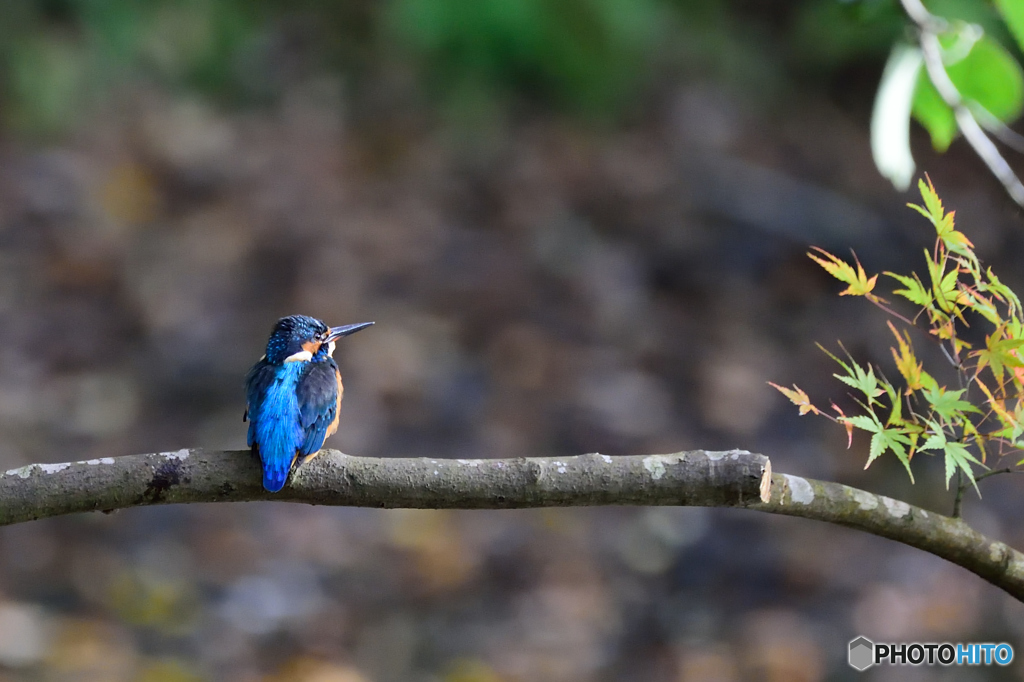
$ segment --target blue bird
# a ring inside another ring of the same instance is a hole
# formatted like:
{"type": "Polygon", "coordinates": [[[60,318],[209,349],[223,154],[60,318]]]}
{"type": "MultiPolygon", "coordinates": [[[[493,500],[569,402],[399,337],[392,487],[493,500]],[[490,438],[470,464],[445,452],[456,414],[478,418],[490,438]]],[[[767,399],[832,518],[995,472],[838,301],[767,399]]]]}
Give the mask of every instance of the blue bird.
{"type": "Polygon", "coordinates": [[[246,378],[247,407],[243,420],[249,419],[248,444],[261,460],[263,471],[263,486],[272,493],[282,489],[297,458],[303,456],[304,462],[316,455],[328,437],[336,433],[343,391],[341,374],[332,356],[336,340],[375,324],[368,322],[330,328],[320,320],[307,316],[296,315],[282,318],[277,322],[269,338],[265,355],[252,367],[246,378]]]}

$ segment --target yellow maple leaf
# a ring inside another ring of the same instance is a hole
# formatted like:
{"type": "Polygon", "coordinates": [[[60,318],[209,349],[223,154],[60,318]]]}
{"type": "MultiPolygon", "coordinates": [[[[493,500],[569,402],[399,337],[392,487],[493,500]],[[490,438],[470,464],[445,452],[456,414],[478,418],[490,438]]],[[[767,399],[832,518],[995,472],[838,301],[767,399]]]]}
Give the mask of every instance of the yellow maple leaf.
{"type": "Polygon", "coordinates": [[[868,278],[862,266],[854,255],[856,268],[830,253],[818,247],[812,247],[820,256],[810,252],[806,254],[825,269],[832,276],[849,285],[840,295],[869,296],[875,285],[878,275],[868,278]]]}
{"type": "Polygon", "coordinates": [[[810,402],[809,397],[805,392],[794,384],[794,388],[790,389],[780,386],[772,382],[767,382],[772,386],[781,392],[795,404],[799,407],[799,414],[804,415],[810,412],[816,414],[820,414],[819,410],[810,402]]]}
{"type": "Polygon", "coordinates": [[[923,370],[923,363],[917,360],[911,347],[909,335],[905,330],[902,336],[890,320],[886,322],[896,339],[899,347],[899,353],[896,348],[890,348],[897,368],[907,383],[906,396],[925,387],[926,374],[923,370]]]}

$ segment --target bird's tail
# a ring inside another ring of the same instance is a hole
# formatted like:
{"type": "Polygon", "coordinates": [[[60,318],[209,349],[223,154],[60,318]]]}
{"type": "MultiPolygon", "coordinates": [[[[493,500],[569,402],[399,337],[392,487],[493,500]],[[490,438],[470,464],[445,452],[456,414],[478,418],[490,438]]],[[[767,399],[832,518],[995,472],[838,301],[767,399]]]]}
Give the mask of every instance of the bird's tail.
{"type": "Polygon", "coordinates": [[[274,468],[268,466],[264,468],[263,485],[266,490],[273,493],[279,492],[284,486],[288,477],[289,469],[284,467],[274,468]]]}
{"type": "Polygon", "coordinates": [[[263,467],[263,485],[266,490],[273,493],[279,492],[284,486],[287,480],[294,458],[267,456],[267,453],[259,452],[263,467]]]}

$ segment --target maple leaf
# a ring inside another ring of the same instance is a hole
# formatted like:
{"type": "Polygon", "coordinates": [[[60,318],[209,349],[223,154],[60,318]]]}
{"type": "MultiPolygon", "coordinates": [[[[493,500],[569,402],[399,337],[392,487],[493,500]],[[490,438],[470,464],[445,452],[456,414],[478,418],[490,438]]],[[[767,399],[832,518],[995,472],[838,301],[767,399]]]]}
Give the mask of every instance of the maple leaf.
{"type": "Polygon", "coordinates": [[[945,215],[941,221],[935,225],[939,239],[941,240],[946,249],[967,259],[973,264],[977,264],[977,257],[973,251],[974,245],[963,233],[954,229],[954,223],[955,211],[951,211],[945,215]]]}
{"type": "Polygon", "coordinates": [[[920,449],[925,450],[942,450],[944,454],[946,481],[947,490],[953,474],[958,470],[962,470],[980,496],[971,463],[985,467],[976,457],[969,452],[964,444],[956,441],[949,441],[938,423],[929,420],[929,425],[932,429],[932,433],[920,449]]]}
{"type": "Polygon", "coordinates": [[[1004,427],[1014,428],[1017,424],[1015,417],[1006,410],[1005,401],[996,398],[984,382],[980,378],[976,376],[974,380],[987,398],[990,405],[1004,427]]]}
{"type": "Polygon", "coordinates": [[[863,416],[845,417],[844,421],[873,434],[869,446],[869,456],[865,465],[865,469],[884,452],[891,450],[905,467],[912,483],[915,481],[910,467],[910,457],[906,446],[913,446],[913,442],[903,428],[886,428],[875,415],[871,414],[863,416]]]}
{"type": "Polygon", "coordinates": [[[905,331],[902,337],[891,321],[887,321],[888,326],[897,340],[899,351],[895,348],[890,348],[893,357],[898,370],[908,384],[904,395],[909,395],[915,391],[928,387],[932,388],[936,386],[936,382],[928,373],[923,370],[923,363],[917,360],[910,343],[909,334],[905,331]]]}
{"type": "Polygon", "coordinates": [[[987,268],[986,274],[988,281],[985,286],[986,290],[992,292],[999,300],[1007,302],[1010,307],[1010,314],[1011,316],[1021,309],[1021,304],[1019,299],[1015,293],[1007,286],[1000,281],[991,268],[987,268]]]}
{"type": "Polygon", "coordinates": [[[1004,368],[1009,368],[1014,371],[1015,375],[1019,377],[1019,370],[1024,369],[1024,362],[1020,357],[1019,352],[1024,345],[1024,339],[1007,337],[1008,327],[1004,323],[996,327],[994,332],[986,337],[986,348],[972,352],[970,356],[978,358],[976,373],[979,373],[987,367],[998,382],[1002,383],[1004,374],[1004,368]]]}
{"type": "Polygon", "coordinates": [[[891,272],[886,272],[883,274],[898,280],[907,288],[895,290],[892,293],[902,296],[913,303],[924,307],[928,307],[932,303],[933,299],[931,292],[925,287],[915,272],[912,277],[899,275],[891,272]]]}
{"type": "Polygon", "coordinates": [[[931,389],[925,389],[922,393],[934,412],[950,423],[957,423],[966,419],[965,414],[970,413],[982,413],[979,409],[969,402],[961,399],[967,389],[948,390],[944,387],[938,387],[931,389]]]}
{"type": "Polygon", "coordinates": [[[995,326],[1001,324],[1002,320],[991,298],[982,295],[975,290],[966,287],[962,292],[966,298],[966,305],[979,314],[995,326]]]}
{"type": "Polygon", "coordinates": [[[772,386],[782,393],[799,407],[799,413],[801,416],[809,413],[820,414],[819,409],[814,406],[810,401],[809,397],[804,391],[794,384],[794,389],[789,389],[771,382],[767,382],[772,386]]]}
{"type": "MultiPolygon", "coordinates": [[[[942,202],[937,193],[931,181],[929,176],[925,173],[926,185],[924,180],[919,180],[918,186],[925,204],[923,207],[915,204],[907,204],[907,206],[915,210],[931,221],[938,231],[944,219],[944,210],[942,202]]],[[[949,229],[953,229],[951,223],[949,229]]]]}
{"type": "Polygon", "coordinates": [[[821,345],[817,344],[819,348],[842,367],[846,371],[846,375],[832,374],[835,378],[858,390],[866,396],[869,405],[878,404],[877,397],[885,393],[884,389],[879,387],[879,381],[875,374],[872,366],[868,364],[866,370],[856,363],[845,347],[843,349],[846,353],[850,364],[844,362],[821,345]]]}
{"type": "Polygon", "coordinates": [[[868,278],[862,266],[854,255],[857,267],[856,271],[852,266],[841,259],[818,247],[812,247],[820,256],[810,252],[806,254],[825,269],[832,276],[848,285],[848,287],[838,295],[851,295],[872,297],[871,293],[877,280],[878,274],[868,278]]]}
{"type": "Polygon", "coordinates": [[[969,260],[972,264],[977,265],[977,257],[973,251],[974,244],[961,232],[955,230],[955,211],[945,212],[943,205],[930,179],[926,173],[927,185],[923,180],[919,180],[919,187],[925,206],[910,204],[907,205],[928,218],[935,228],[938,236],[944,247],[950,252],[955,253],[969,260]]]}

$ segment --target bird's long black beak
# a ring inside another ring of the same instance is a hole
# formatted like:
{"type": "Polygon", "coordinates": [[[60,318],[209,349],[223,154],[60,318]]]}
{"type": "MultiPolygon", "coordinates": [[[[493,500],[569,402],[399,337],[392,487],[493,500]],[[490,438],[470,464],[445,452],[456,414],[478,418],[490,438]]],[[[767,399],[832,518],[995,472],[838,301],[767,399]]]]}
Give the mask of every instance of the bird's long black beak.
{"type": "Polygon", "coordinates": [[[374,324],[374,322],[365,322],[360,323],[330,328],[327,341],[333,341],[339,338],[353,334],[374,324]]]}

